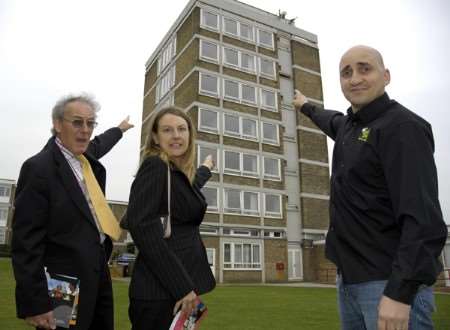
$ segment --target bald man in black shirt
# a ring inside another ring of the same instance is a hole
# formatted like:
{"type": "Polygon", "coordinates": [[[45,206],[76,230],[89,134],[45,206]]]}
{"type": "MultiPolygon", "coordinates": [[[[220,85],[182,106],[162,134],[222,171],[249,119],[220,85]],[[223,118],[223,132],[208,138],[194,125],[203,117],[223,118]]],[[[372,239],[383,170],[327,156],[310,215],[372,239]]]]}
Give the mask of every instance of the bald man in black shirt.
{"type": "Polygon", "coordinates": [[[433,154],[434,144],[431,125],[423,119],[388,97],[384,88],[390,83],[390,72],[385,68],[381,54],[375,49],[365,46],[355,46],[345,53],[340,62],[340,79],[342,92],[351,105],[346,115],[340,112],[321,109],[309,103],[304,95],[296,90],[293,105],[309,118],[335,142],[333,156],[330,201],[330,223],[326,244],[326,255],[338,268],[338,286],[339,306],[342,329],[433,329],[431,315],[434,308],[434,299],[431,287],[442,269],[439,258],[447,236],[447,230],[439,204],[437,176],[433,154]]]}

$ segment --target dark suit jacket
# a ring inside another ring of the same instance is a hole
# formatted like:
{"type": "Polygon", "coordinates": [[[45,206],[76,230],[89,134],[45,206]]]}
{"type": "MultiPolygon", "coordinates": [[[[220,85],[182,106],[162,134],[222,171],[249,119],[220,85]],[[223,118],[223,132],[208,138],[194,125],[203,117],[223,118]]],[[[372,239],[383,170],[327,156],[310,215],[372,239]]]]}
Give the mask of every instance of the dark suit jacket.
{"type": "MultiPolygon", "coordinates": [[[[99,233],[87,202],[69,164],[52,137],[42,151],[25,161],[20,171],[15,198],[15,211],[13,221],[12,260],[16,285],[16,304],[18,317],[23,318],[47,312],[51,310],[44,270],[44,265],[51,272],[78,277],[80,281],[80,295],[77,325],[76,329],[86,329],[92,320],[98,286],[101,249],[99,233]]],[[[107,153],[122,137],[120,128],[112,128],[92,140],[85,155],[88,159],[101,188],[105,188],[106,170],[96,159],[107,153]]],[[[105,242],[108,258],[112,247],[111,240],[107,237],[105,242]]]]}
{"type": "MultiPolygon", "coordinates": [[[[215,280],[208,263],[205,249],[199,233],[199,226],[203,219],[207,205],[200,189],[204,182],[197,183],[192,185],[184,174],[174,166],[171,170],[171,212],[172,234],[169,239],[163,239],[163,234],[160,216],[167,214],[167,166],[159,157],[153,156],[146,159],[141,166],[132,185],[128,209],[128,220],[130,232],[139,251],[133,272],[129,293],[130,298],[150,300],[170,299],[179,300],[191,291],[201,294],[212,290],[215,286],[215,280]]],[[[210,171],[205,167],[201,167],[200,171],[210,171]]]]}

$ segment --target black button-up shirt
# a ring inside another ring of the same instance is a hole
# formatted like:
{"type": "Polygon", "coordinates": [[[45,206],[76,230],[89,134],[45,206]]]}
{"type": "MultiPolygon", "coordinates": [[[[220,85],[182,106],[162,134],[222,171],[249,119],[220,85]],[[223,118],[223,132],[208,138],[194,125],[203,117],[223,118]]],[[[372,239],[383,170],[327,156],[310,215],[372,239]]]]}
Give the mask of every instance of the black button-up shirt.
{"type": "Polygon", "coordinates": [[[306,115],[335,142],[333,155],[330,200],[330,225],[326,241],[326,256],[336,264],[343,277],[344,283],[352,284],[375,280],[388,280],[384,294],[395,300],[411,304],[420,285],[432,285],[442,269],[439,257],[446,240],[447,232],[438,200],[438,188],[436,168],[433,156],[434,143],[430,124],[384,94],[356,113],[350,108],[347,115],[337,111],[323,110],[307,103],[302,107],[301,112],[306,115]]]}

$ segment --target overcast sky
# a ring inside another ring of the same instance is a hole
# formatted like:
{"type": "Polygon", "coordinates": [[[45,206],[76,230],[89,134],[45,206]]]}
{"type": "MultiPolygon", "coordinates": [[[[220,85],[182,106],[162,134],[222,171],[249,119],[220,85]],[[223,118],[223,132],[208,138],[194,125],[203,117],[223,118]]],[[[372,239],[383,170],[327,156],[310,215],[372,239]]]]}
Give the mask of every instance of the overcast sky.
{"type": "MultiPolygon", "coordinates": [[[[137,170],[145,65],[146,61],[188,2],[184,0],[156,1],[36,0],[0,0],[0,156],[0,178],[17,179],[22,162],[40,150],[50,136],[50,112],[54,103],[61,95],[72,92],[86,91],[95,94],[102,106],[97,133],[119,123],[128,114],[136,125],[102,161],[108,170],[107,199],[127,201],[133,173],[137,170]]],[[[287,18],[297,17],[296,26],[318,35],[325,107],[344,111],[349,106],[339,90],[338,63],[343,52],[355,44],[366,44],[377,48],[384,56],[385,63],[391,73],[391,83],[387,89],[389,95],[430,122],[433,127],[436,149],[435,156],[439,178],[441,204],[447,223],[450,223],[450,139],[448,98],[450,93],[450,72],[448,63],[450,56],[450,2],[446,0],[380,0],[376,1],[352,0],[276,0],[247,0],[248,4],[270,12],[287,11],[287,18]]]]}

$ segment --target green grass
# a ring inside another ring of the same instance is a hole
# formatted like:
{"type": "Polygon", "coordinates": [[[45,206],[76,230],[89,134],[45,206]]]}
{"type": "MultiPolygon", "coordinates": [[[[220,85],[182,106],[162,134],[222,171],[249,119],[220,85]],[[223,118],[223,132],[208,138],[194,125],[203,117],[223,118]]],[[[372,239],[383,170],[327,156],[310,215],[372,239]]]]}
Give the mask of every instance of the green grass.
{"type": "MultiPolygon", "coordinates": [[[[339,324],[336,306],[336,296],[335,289],[264,286],[219,286],[212,293],[202,296],[209,310],[208,315],[202,324],[202,329],[209,330],[235,330],[265,329],[276,330],[301,329],[307,330],[324,329],[339,329],[339,324]]],[[[26,330],[31,329],[21,320],[15,319],[14,286],[14,280],[9,259],[0,259],[0,329],[11,330],[26,330]]],[[[127,313],[128,303],[128,283],[114,280],[115,316],[116,330],[123,330],[130,329],[127,313]]],[[[437,311],[433,316],[436,330],[450,330],[450,295],[436,294],[437,311]]]]}

